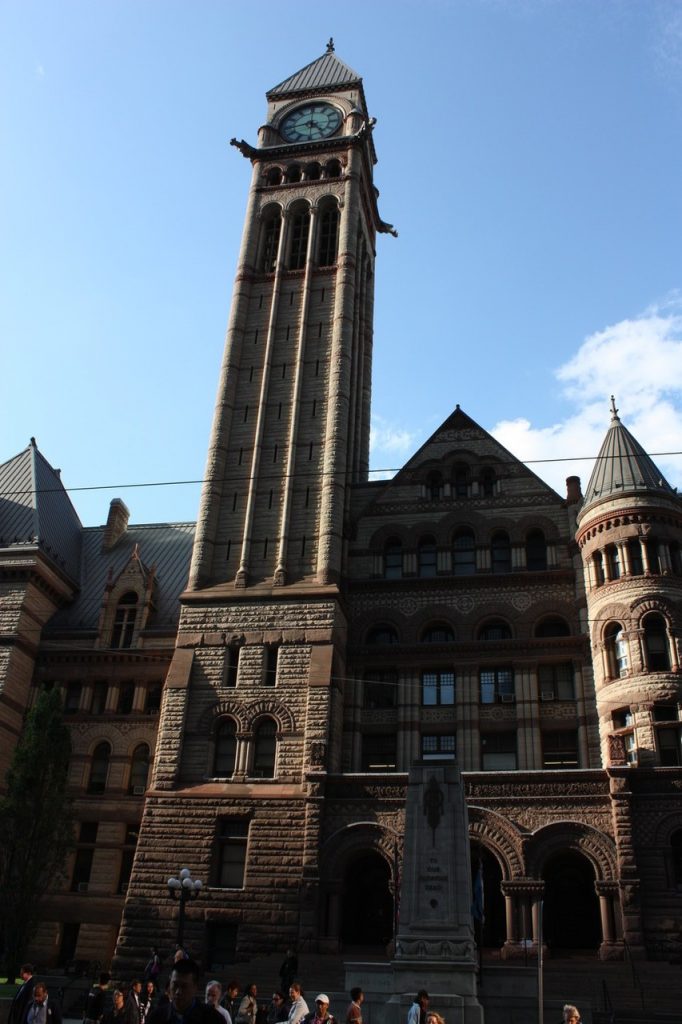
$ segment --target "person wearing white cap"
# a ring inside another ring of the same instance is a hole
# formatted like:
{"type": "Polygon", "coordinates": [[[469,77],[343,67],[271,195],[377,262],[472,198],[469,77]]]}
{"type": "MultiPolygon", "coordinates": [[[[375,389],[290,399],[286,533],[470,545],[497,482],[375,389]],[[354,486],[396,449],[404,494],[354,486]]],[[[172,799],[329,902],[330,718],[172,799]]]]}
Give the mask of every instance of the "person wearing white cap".
{"type": "Polygon", "coordinates": [[[336,1019],[329,1012],[329,998],[326,994],[322,993],[317,996],[315,1003],[315,1010],[308,1013],[302,1020],[302,1024],[336,1024],[336,1019]]]}

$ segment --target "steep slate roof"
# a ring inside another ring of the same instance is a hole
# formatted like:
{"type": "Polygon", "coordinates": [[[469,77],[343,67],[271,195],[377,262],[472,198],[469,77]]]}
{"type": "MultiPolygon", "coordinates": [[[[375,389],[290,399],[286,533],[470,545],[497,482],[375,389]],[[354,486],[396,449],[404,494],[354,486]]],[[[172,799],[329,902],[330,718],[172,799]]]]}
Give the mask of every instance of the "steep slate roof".
{"type": "Polygon", "coordinates": [[[106,586],[110,579],[114,582],[129,562],[137,546],[140,559],[148,569],[154,566],[156,585],[156,612],[151,628],[177,622],[179,596],[186,587],[195,528],[193,523],[131,525],[109,550],[103,551],[102,546],[106,526],[83,528],[82,556],[80,574],[80,591],[75,601],[69,606],[59,611],[50,622],[49,629],[81,628],[93,629],[97,627],[106,586]]]}
{"type": "Polygon", "coordinates": [[[74,581],[78,581],[82,525],[60,478],[59,471],[54,469],[38,450],[33,438],[29,446],[17,455],[0,466],[0,548],[30,545],[38,548],[74,581]]]}
{"type": "Polygon", "coordinates": [[[653,461],[634,437],[621,422],[612,396],[612,417],[610,426],[599,453],[586,490],[581,512],[591,505],[610,497],[636,493],[650,494],[654,492],[674,496],[676,492],[665,479],[653,461]]]}
{"type": "Polygon", "coordinates": [[[324,92],[341,87],[347,88],[356,85],[361,86],[362,82],[361,76],[337,57],[331,48],[327,52],[268,91],[266,95],[268,99],[294,95],[311,91],[324,92]]]}

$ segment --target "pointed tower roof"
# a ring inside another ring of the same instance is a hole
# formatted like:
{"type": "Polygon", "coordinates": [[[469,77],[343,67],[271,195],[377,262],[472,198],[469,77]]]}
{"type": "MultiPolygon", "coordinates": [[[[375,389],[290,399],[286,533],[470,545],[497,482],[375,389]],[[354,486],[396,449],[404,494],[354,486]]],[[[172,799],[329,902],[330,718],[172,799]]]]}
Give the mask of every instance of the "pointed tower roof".
{"type": "Polygon", "coordinates": [[[340,88],[348,88],[354,86],[362,87],[362,79],[359,74],[339,59],[335,54],[333,40],[330,39],[324,54],[271,89],[266,94],[268,99],[283,98],[313,91],[318,92],[325,92],[340,88]]]}
{"type": "Polygon", "coordinates": [[[636,493],[649,495],[653,493],[675,496],[676,492],[665,479],[653,461],[634,437],[623,425],[619,417],[613,396],[611,396],[611,423],[599,453],[585,493],[581,514],[590,506],[611,497],[636,493]]]}
{"type": "Polygon", "coordinates": [[[75,581],[79,578],[82,525],[61,480],[59,470],[54,469],[37,448],[35,439],[31,438],[29,446],[13,458],[0,465],[0,547],[25,546],[36,546],[75,581]]]}

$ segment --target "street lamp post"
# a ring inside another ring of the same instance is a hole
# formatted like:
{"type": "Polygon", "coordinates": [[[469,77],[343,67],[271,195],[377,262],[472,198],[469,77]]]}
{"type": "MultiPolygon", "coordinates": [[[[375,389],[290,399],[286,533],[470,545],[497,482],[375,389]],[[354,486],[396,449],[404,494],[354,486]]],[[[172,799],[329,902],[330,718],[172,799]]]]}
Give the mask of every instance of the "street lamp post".
{"type": "Polygon", "coordinates": [[[190,870],[184,866],[179,873],[179,878],[172,877],[167,880],[168,891],[171,898],[179,900],[178,924],[177,933],[177,945],[182,948],[184,939],[185,909],[187,902],[197,896],[201,890],[203,885],[201,880],[192,878],[190,870]]]}

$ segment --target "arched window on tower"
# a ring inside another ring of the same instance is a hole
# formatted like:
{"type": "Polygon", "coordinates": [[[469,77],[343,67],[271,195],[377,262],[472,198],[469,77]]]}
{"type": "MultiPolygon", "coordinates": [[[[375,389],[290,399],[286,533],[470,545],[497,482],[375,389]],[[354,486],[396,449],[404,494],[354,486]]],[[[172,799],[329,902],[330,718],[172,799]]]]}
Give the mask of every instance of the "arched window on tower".
{"type": "Polygon", "coordinates": [[[435,577],[437,572],[437,551],[435,538],[428,536],[421,539],[418,546],[418,569],[420,577],[435,577]]]}
{"type": "Polygon", "coordinates": [[[327,178],[337,178],[341,176],[341,165],[339,161],[334,159],[329,161],[328,162],[325,167],[325,174],[327,178]]]}
{"type": "Polygon", "coordinates": [[[214,744],[213,775],[217,777],[230,778],[234,772],[236,757],[236,722],[230,718],[221,718],[215,727],[214,744]]]}
{"type": "Polygon", "coordinates": [[[148,744],[140,744],[135,749],[132,756],[129,786],[129,793],[138,796],[143,795],[147,787],[150,758],[150,750],[148,744]]]}
{"type": "Polygon", "coordinates": [[[652,613],[645,616],[643,621],[644,637],[644,644],[646,664],[649,671],[669,671],[671,666],[666,622],[662,615],[656,613],[652,613]]]}
{"type": "Polygon", "coordinates": [[[470,529],[466,528],[458,531],[455,535],[453,545],[453,570],[455,575],[473,575],[476,571],[476,562],[475,541],[474,532],[470,529]]]}
{"type": "Polygon", "coordinates": [[[682,559],[679,542],[675,541],[670,543],[669,547],[671,566],[673,574],[678,575],[682,575],[682,559]]]}
{"type": "Polygon", "coordinates": [[[543,531],[539,529],[533,529],[527,534],[526,541],[526,566],[529,571],[542,571],[547,569],[547,549],[545,537],[543,531]]]}
{"type": "Polygon", "coordinates": [[[643,575],[643,566],[641,546],[640,540],[636,538],[628,541],[627,545],[630,565],[630,571],[632,575],[643,575]]]}
{"type": "Polygon", "coordinates": [[[265,219],[262,226],[261,251],[259,265],[261,272],[270,273],[275,271],[281,228],[281,214],[278,210],[270,213],[265,219]]]}
{"type": "Polygon", "coordinates": [[[328,205],[322,210],[319,223],[318,265],[322,267],[336,264],[338,238],[339,218],[339,208],[335,205],[328,205]]]}
{"type": "Polygon", "coordinates": [[[493,573],[507,573],[511,571],[511,547],[509,535],[503,531],[498,531],[493,535],[491,545],[491,568],[493,573]]]}
{"type": "Polygon", "coordinates": [[[87,789],[88,794],[103,794],[106,788],[110,757],[111,753],[111,748],[108,742],[102,742],[96,746],[92,756],[89,779],[87,789]]]}
{"type": "Polygon", "coordinates": [[[321,176],[321,165],[317,162],[313,162],[306,165],[304,169],[304,176],[305,180],[318,180],[321,176]]]}
{"type": "Polygon", "coordinates": [[[389,539],[386,543],[384,550],[384,577],[387,579],[397,579],[402,578],[403,570],[403,554],[402,543],[396,539],[389,539]]]}
{"type": "Polygon", "coordinates": [[[286,172],[286,183],[296,183],[301,181],[302,173],[300,166],[296,164],[292,164],[287,167],[286,172]]]}
{"type": "Polygon", "coordinates": [[[137,593],[129,591],[120,598],[115,612],[111,644],[112,648],[131,648],[133,639],[139,598],[137,593]]]}
{"type": "Polygon", "coordinates": [[[306,259],[310,219],[310,211],[306,208],[292,214],[290,222],[290,238],[288,268],[292,270],[304,269],[306,259]]]}
{"type": "Polygon", "coordinates": [[[650,572],[656,574],[660,574],[662,570],[660,554],[660,546],[658,540],[654,538],[648,538],[645,543],[646,547],[648,563],[650,572]]]}
{"type": "Polygon", "coordinates": [[[281,184],[282,180],[282,172],[280,167],[270,167],[266,173],[266,184],[269,186],[277,186],[281,184]]]}
{"type": "Polygon", "coordinates": [[[274,778],[275,774],[277,743],[277,729],[275,721],[269,717],[264,717],[258,722],[254,730],[252,777],[258,778],[274,778]]]}
{"type": "Polygon", "coordinates": [[[619,678],[627,674],[629,667],[629,660],[628,643],[621,624],[615,621],[607,626],[604,634],[608,664],[609,678],[619,678]]]}
{"type": "Polygon", "coordinates": [[[612,544],[607,546],[605,550],[610,579],[615,580],[620,578],[622,574],[622,569],[620,555],[620,551],[616,544],[612,544]]]}

